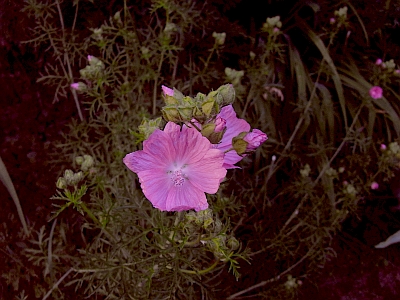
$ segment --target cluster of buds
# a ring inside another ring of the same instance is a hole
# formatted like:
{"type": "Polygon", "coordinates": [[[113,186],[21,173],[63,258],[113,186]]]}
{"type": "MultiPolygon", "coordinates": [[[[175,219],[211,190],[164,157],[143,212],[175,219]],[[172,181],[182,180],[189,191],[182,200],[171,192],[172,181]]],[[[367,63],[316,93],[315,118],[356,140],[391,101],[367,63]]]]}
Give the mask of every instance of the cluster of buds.
{"type": "Polygon", "coordinates": [[[59,177],[56,184],[57,188],[62,189],[66,189],[70,186],[76,186],[84,177],[84,175],[82,171],[75,173],[72,170],[68,169],[66,169],[62,177],[59,177]]]}
{"type": "Polygon", "coordinates": [[[280,16],[274,16],[276,17],[268,18],[267,18],[265,23],[263,24],[262,31],[265,32],[266,32],[272,35],[278,35],[276,34],[280,33],[280,28],[282,27],[282,23],[280,20],[280,16]]]}
{"type": "MultiPolygon", "coordinates": [[[[87,58],[89,62],[89,65],[79,71],[81,76],[81,78],[85,79],[88,82],[95,81],[102,76],[104,71],[105,67],[104,63],[99,59],[91,55],[88,55],[87,58]]],[[[89,89],[88,88],[86,84],[82,82],[71,83],[71,88],[80,92],[85,92],[89,89]]]]}
{"type": "MultiPolygon", "coordinates": [[[[215,216],[210,208],[205,210],[196,212],[192,211],[186,213],[185,218],[184,224],[186,229],[189,229],[189,232],[193,232],[198,233],[202,229],[206,231],[206,234],[202,234],[200,242],[208,247],[214,254],[218,259],[224,260],[228,255],[232,251],[237,250],[240,246],[240,242],[233,236],[226,234],[226,228],[216,214],[215,216]]],[[[190,236],[187,240],[191,240],[190,236]]]]}
{"type": "Polygon", "coordinates": [[[244,75],[244,71],[243,70],[239,71],[226,67],[225,70],[225,74],[227,78],[234,86],[238,86],[241,84],[241,80],[244,75]]]}
{"type": "Polygon", "coordinates": [[[162,109],[163,116],[166,121],[179,122],[189,122],[193,119],[203,122],[209,119],[211,115],[217,114],[222,106],[233,103],[235,96],[235,90],[231,84],[227,84],[222,86],[215,91],[213,91],[206,95],[199,93],[193,98],[188,96],[184,96],[180,91],[163,86],[164,99],[166,104],[162,109]]]}
{"type": "MultiPolygon", "coordinates": [[[[190,127],[194,127],[200,131],[213,145],[218,145],[217,148],[230,147],[222,151],[229,151],[234,150],[238,155],[243,156],[256,150],[261,144],[267,140],[267,135],[258,129],[253,129],[253,131],[249,131],[250,127],[245,121],[232,117],[232,113],[223,113],[224,107],[229,105],[235,100],[235,91],[232,84],[226,84],[216,90],[211,92],[207,95],[199,93],[194,98],[184,95],[176,89],[171,89],[165,86],[162,86],[165,101],[166,105],[162,109],[163,116],[166,121],[179,122],[183,123],[190,127]],[[230,118],[231,124],[234,128],[240,128],[244,123],[243,131],[238,131],[232,132],[227,123],[226,114],[230,118]],[[227,130],[232,137],[230,140],[223,140],[224,136],[227,130]]],[[[149,129],[146,134],[151,134],[159,122],[149,129]]],[[[234,168],[234,166],[226,165],[227,168],[234,168]]]]}
{"type": "Polygon", "coordinates": [[[95,162],[94,161],[93,157],[89,155],[85,155],[81,156],[77,156],[75,160],[76,162],[80,167],[80,168],[83,172],[87,172],[88,171],[93,167],[95,162]]]}
{"type": "Polygon", "coordinates": [[[213,32],[212,36],[215,38],[215,43],[217,46],[221,46],[224,45],[226,37],[226,33],[225,32],[221,33],[213,32]]]}
{"type": "Polygon", "coordinates": [[[379,67],[380,78],[381,76],[384,80],[386,77],[390,77],[391,75],[400,76],[400,70],[397,66],[393,59],[387,60],[389,61],[384,61],[380,58],[379,58],[375,61],[375,65],[379,67]]]}

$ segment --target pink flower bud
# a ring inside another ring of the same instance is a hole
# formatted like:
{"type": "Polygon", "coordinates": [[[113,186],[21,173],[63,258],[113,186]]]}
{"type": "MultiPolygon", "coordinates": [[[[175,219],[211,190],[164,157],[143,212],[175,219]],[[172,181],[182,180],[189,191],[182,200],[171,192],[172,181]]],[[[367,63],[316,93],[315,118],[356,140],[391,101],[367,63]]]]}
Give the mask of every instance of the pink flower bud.
{"type": "Polygon", "coordinates": [[[93,56],[89,55],[88,54],[87,58],[89,62],[92,60],[93,56]]]}
{"type": "Polygon", "coordinates": [[[395,75],[400,75],[400,69],[397,69],[394,71],[395,75]]]}
{"type": "Polygon", "coordinates": [[[274,27],[273,29],[273,33],[275,33],[275,34],[279,32],[281,30],[277,27],[274,27]]]}
{"type": "Polygon", "coordinates": [[[330,24],[334,24],[336,22],[335,18],[330,18],[329,22],[330,20],[330,24]]]}
{"type": "Polygon", "coordinates": [[[166,95],[173,97],[174,95],[174,90],[163,85],[162,86],[162,90],[165,96],[168,96],[166,95]]]}
{"type": "Polygon", "coordinates": [[[378,189],[379,188],[379,184],[376,182],[372,182],[371,185],[371,189],[374,190],[378,189]]]}
{"type": "Polygon", "coordinates": [[[387,148],[388,147],[384,144],[381,144],[380,147],[381,150],[386,150],[387,148]]]}
{"type": "Polygon", "coordinates": [[[247,150],[253,150],[257,149],[260,145],[268,139],[267,135],[261,131],[257,129],[254,129],[253,131],[246,134],[246,136],[242,139],[248,143],[247,148],[247,150]]]}
{"type": "Polygon", "coordinates": [[[377,86],[373,86],[369,91],[370,96],[374,99],[377,99],[382,98],[383,94],[383,91],[381,87],[377,86]]]}
{"type": "Polygon", "coordinates": [[[375,63],[375,64],[379,66],[380,65],[381,65],[383,61],[381,60],[383,59],[378,58],[375,63]]]}
{"type": "Polygon", "coordinates": [[[220,117],[217,117],[215,121],[215,127],[214,132],[219,132],[223,131],[226,127],[226,120],[220,117]]]}
{"type": "Polygon", "coordinates": [[[72,88],[76,90],[79,90],[79,83],[73,83],[69,86],[72,88]]]}

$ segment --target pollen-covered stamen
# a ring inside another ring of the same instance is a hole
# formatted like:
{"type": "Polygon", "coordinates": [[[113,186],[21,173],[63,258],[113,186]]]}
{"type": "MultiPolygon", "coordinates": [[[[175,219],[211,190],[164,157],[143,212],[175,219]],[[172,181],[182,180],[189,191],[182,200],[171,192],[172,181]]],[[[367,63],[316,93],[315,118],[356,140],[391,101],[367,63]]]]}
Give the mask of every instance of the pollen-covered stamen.
{"type": "Polygon", "coordinates": [[[182,186],[185,181],[184,175],[183,174],[181,170],[180,169],[172,172],[171,177],[172,183],[173,181],[174,186],[178,187],[182,186]]]}

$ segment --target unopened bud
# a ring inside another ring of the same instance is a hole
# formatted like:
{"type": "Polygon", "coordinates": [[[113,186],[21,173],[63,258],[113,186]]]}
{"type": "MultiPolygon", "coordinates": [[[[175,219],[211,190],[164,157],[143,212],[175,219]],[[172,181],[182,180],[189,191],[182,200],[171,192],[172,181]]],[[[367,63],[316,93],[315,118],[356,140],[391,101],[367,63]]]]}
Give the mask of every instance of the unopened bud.
{"type": "Polygon", "coordinates": [[[230,237],[232,238],[229,238],[227,242],[227,246],[232,250],[237,250],[239,248],[240,244],[238,240],[234,237],[230,237]]]}
{"type": "Polygon", "coordinates": [[[220,117],[217,117],[215,121],[215,127],[214,131],[216,132],[220,132],[224,130],[226,127],[226,120],[220,117]]]}
{"type": "Polygon", "coordinates": [[[267,135],[261,131],[257,129],[253,129],[253,131],[246,134],[246,136],[242,139],[248,143],[247,148],[248,151],[252,151],[256,149],[264,142],[268,139],[267,135]]]}
{"type": "Polygon", "coordinates": [[[81,168],[81,170],[86,172],[87,171],[94,165],[94,160],[92,156],[88,155],[85,155],[83,156],[84,160],[82,163],[81,168]]]}
{"type": "Polygon", "coordinates": [[[56,184],[56,187],[60,189],[66,189],[67,187],[67,183],[65,179],[66,178],[60,177],[59,177],[56,184]]]}

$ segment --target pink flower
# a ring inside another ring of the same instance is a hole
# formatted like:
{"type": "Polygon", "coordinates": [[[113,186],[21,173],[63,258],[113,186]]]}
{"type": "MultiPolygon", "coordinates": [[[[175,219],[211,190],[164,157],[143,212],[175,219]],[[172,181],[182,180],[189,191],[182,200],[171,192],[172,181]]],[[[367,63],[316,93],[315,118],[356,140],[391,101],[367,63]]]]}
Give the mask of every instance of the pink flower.
{"type": "Polygon", "coordinates": [[[93,59],[93,56],[92,55],[88,55],[87,58],[89,62],[93,59]]]}
{"type": "Polygon", "coordinates": [[[162,90],[165,96],[168,96],[166,95],[173,97],[174,95],[174,90],[163,85],[162,86],[162,90]]]}
{"type": "Polygon", "coordinates": [[[382,144],[381,143],[380,148],[382,151],[387,149],[387,146],[385,144],[382,144]]]}
{"type": "Polygon", "coordinates": [[[379,184],[376,182],[372,182],[371,185],[371,189],[374,190],[378,189],[379,188],[379,184]]]}
{"type": "Polygon", "coordinates": [[[369,91],[370,96],[374,99],[377,99],[382,98],[383,94],[383,91],[381,87],[377,86],[373,86],[369,91]]]}
{"type": "Polygon", "coordinates": [[[69,86],[72,88],[76,90],[79,90],[79,83],[73,83],[69,86]]]}
{"type": "Polygon", "coordinates": [[[211,143],[194,128],[183,126],[182,131],[180,126],[172,122],[168,122],[163,131],[156,129],[143,144],[143,149],[126,155],[123,160],[127,167],[138,175],[144,195],[150,200],[154,207],[164,211],[180,211],[193,209],[197,211],[207,209],[208,205],[205,193],[213,194],[217,192],[220,183],[225,176],[227,171],[223,166],[224,160],[224,154],[220,150],[211,148],[211,143]]]}
{"type": "MultiPolygon", "coordinates": [[[[234,110],[232,104],[227,106],[223,107],[217,117],[220,117],[226,120],[226,130],[222,139],[219,143],[214,145],[214,147],[224,152],[232,148],[232,139],[241,133],[250,131],[250,126],[245,120],[237,118],[236,113],[234,110]]],[[[243,157],[237,154],[235,150],[231,150],[225,154],[223,167],[227,169],[238,168],[237,166],[233,165],[243,159],[243,157]]]]}
{"type": "Polygon", "coordinates": [[[246,134],[246,136],[242,139],[248,143],[247,148],[247,150],[251,151],[256,149],[264,142],[268,139],[267,135],[261,131],[257,129],[253,129],[253,131],[246,134]]]}
{"type": "Polygon", "coordinates": [[[332,17],[333,18],[330,18],[329,22],[330,20],[330,24],[334,24],[336,21],[336,19],[332,17]]]}
{"type": "Polygon", "coordinates": [[[214,132],[218,132],[216,133],[223,131],[226,127],[226,120],[220,117],[217,117],[215,121],[215,127],[214,132]]]}
{"type": "Polygon", "coordinates": [[[375,64],[379,66],[380,65],[381,65],[383,61],[381,60],[383,59],[378,58],[375,63],[375,64]]]}

